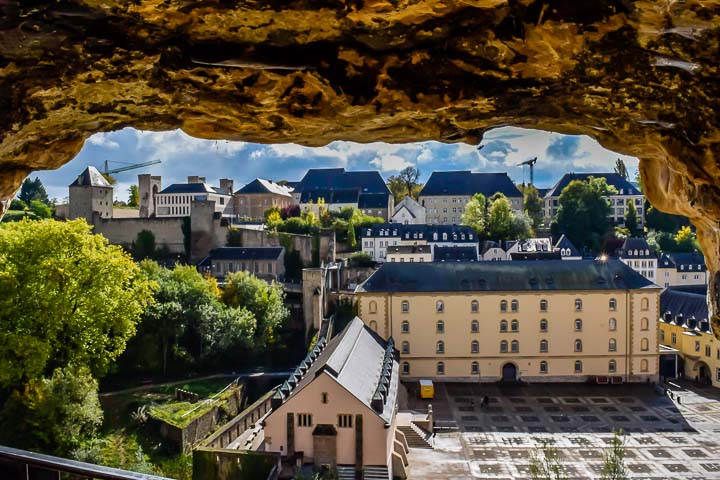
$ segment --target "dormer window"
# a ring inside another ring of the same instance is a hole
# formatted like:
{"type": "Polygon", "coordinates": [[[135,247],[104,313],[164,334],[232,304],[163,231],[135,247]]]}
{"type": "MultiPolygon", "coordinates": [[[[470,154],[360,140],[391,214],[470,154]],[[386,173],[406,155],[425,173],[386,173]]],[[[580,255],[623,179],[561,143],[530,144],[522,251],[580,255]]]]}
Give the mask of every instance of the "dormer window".
{"type": "Polygon", "coordinates": [[[443,233],[443,240],[447,240],[447,233],[443,233]]]}
{"type": "Polygon", "coordinates": [[[433,233],[433,240],[438,240],[438,235],[437,233],[433,233]]]}

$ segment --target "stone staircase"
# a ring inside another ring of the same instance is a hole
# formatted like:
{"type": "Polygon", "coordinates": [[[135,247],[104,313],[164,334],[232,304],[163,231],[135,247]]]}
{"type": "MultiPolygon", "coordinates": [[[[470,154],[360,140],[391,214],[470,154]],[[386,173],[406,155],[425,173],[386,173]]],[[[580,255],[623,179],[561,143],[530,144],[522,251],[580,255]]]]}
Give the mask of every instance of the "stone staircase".
{"type": "Polygon", "coordinates": [[[385,466],[364,466],[363,471],[363,480],[388,480],[388,468],[385,466]]]}
{"type": "Polygon", "coordinates": [[[337,480],[355,480],[355,465],[337,465],[336,470],[337,468],[337,480]]]}
{"type": "Polygon", "coordinates": [[[423,431],[413,423],[409,425],[400,425],[397,427],[405,436],[408,446],[412,448],[433,449],[432,445],[428,441],[429,435],[423,431]]]}

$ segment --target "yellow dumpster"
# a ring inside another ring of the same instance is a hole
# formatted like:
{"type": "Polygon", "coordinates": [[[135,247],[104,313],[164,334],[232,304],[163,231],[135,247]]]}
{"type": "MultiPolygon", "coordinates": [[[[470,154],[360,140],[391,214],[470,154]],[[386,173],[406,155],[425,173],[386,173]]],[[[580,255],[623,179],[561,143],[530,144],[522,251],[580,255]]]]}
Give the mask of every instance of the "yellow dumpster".
{"type": "Polygon", "coordinates": [[[434,395],[434,388],[432,380],[422,379],[419,381],[420,385],[420,398],[425,399],[433,399],[434,395]]]}

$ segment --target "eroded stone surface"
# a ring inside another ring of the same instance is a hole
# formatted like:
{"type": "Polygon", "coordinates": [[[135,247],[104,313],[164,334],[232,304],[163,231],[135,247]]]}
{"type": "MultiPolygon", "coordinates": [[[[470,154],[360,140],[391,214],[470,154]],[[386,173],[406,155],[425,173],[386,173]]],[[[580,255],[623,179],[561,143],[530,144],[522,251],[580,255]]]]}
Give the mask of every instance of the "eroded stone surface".
{"type": "Polygon", "coordinates": [[[661,2],[654,0],[364,0],[228,1],[134,0],[18,1],[0,1],[0,198],[9,199],[25,174],[34,169],[59,167],[74,156],[90,134],[129,126],[153,130],[181,129],[195,137],[322,145],[334,140],[403,142],[425,140],[477,143],[488,128],[511,125],[593,136],[608,149],[639,157],[647,196],[662,210],[688,215],[697,226],[710,268],[716,273],[719,267],[720,173],[720,0],[661,2]]]}

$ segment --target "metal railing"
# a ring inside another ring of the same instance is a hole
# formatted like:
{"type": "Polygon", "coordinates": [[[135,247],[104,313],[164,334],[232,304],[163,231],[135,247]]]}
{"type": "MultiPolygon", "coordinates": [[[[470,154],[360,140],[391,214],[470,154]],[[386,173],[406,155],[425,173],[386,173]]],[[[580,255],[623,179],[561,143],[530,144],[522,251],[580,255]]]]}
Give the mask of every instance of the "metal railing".
{"type": "Polygon", "coordinates": [[[161,477],[102,466],[8,447],[0,446],[0,479],[9,480],[62,479],[64,474],[70,474],[76,479],[119,480],[170,480],[165,477],[161,477]]]}

